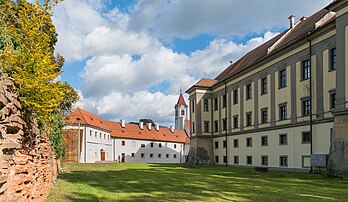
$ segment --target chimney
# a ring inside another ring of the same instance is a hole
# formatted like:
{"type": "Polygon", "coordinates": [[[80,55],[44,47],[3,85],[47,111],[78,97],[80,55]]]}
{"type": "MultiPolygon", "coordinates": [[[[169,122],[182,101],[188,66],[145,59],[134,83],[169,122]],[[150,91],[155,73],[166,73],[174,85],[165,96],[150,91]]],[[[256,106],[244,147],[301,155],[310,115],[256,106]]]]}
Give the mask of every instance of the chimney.
{"type": "Polygon", "coordinates": [[[121,127],[124,128],[125,128],[126,121],[123,119],[120,120],[121,123],[121,127]]]}
{"type": "Polygon", "coordinates": [[[156,131],[159,131],[159,124],[155,124],[155,127],[156,131]]]}
{"type": "Polygon", "coordinates": [[[295,17],[296,16],[292,15],[288,18],[290,22],[290,28],[292,29],[295,25],[295,17]]]}
{"type": "Polygon", "coordinates": [[[146,124],[149,130],[151,131],[152,127],[152,123],[148,123],[146,124]]]}
{"type": "Polygon", "coordinates": [[[139,122],[139,127],[142,131],[144,127],[144,123],[143,122],[139,122]]]}
{"type": "Polygon", "coordinates": [[[172,126],[170,126],[170,129],[173,134],[174,132],[174,127],[172,126]]]}

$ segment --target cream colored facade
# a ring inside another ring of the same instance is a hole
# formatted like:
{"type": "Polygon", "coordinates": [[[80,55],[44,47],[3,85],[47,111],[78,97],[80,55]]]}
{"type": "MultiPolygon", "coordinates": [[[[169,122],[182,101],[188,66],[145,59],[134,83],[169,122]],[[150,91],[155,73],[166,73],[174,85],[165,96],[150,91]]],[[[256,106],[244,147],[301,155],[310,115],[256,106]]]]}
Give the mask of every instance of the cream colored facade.
{"type": "MultiPolygon", "coordinates": [[[[334,125],[334,115],[336,99],[340,96],[344,98],[344,106],[348,109],[348,88],[347,84],[348,78],[348,25],[344,26],[344,36],[336,34],[336,22],[333,20],[318,28],[314,32],[264,59],[222,81],[218,81],[212,86],[207,87],[193,86],[187,92],[190,96],[190,104],[195,104],[195,112],[190,105],[190,118],[201,123],[195,125],[195,133],[191,133],[191,142],[197,140],[202,136],[212,138],[212,154],[207,148],[210,163],[244,166],[262,166],[275,168],[296,169],[307,169],[311,167],[310,160],[311,154],[329,154],[334,125]],[[342,43],[344,38],[344,54],[332,55],[338,43],[342,43]],[[344,77],[338,75],[338,71],[332,68],[332,61],[337,58],[337,69],[344,68],[344,77]],[[305,78],[305,60],[310,60],[310,79],[305,78]],[[280,72],[286,70],[286,85],[282,87],[280,72]],[[339,84],[345,85],[341,95],[336,96],[336,87],[339,84]],[[267,80],[266,93],[262,93],[262,78],[267,80]],[[246,99],[247,91],[247,85],[251,85],[251,99],[246,99]],[[267,137],[267,145],[261,146],[261,137],[267,137]],[[280,144],[281,135],[286,137],[286,144],[280,144]],[[208,100],[208,111],[204,111],[204,100],[208,100]],[[311,104],[312,121],[310,118],[307,103],[311,104]],[[286,108],[285,117],[281,116],[282,105],[286,108]],[[247,124],[247,115],[251,113],[251,125],[247,124]],[[344,58],[344,66],[339,66],[340,56],[344,58]],[[209,120],[209,132],[205,131],[205,123],[209,120]],[[247,138],[251,138],[252,146],[246,146],[247,138]],[[234,94],[237,90],[238,103],[234,103],[234,94]],[[223,122],[225,118],[227,123],[227,129],[223,131],[223,122]],[[223,107],[223,96],[226,96],[227,102],[226,107],[223,107]],[[267,163],[262,164],[261,157],[267,157],[267,163]],[[215,111],[214,100],[218,100],[218,109],[215,111]],[[215,131],[214,124],[217,120],[219,128],[215,131]],[[309,132],[312,136],[310,141],[306,138],[309,132]],[[247,157],[253,159],[247,164],[247,157]],[[239,121],[235,128],[235,119],[239,121]],[[238,141],[238,148],[233,144],[238,141]],[[263,111],[267,111],[265,116],[263,118],[263,111]]],[[[339,13],[341,21],[348,23],[347,10],[345,6],[339,13]]],[[[331,12],[323,17],[324,18],[335,13],[331,12]]],[[[337,105],[343,101],[337,100],[337,105]]]]}

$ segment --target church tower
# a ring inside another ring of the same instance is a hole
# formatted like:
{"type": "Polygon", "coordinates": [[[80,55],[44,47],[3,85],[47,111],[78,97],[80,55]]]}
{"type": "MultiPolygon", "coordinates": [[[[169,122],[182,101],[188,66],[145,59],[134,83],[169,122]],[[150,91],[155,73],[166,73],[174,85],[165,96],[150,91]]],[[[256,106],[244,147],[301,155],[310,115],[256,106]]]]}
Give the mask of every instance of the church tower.
{"type": "Polygon", "coordinates": [[[180,89],[180,95],[178,100],[177,103],[174,108],[175,108],[175,129],[185,129],[185,121],[188,121],[188,106],[186,103],[182,94],[182,92],[180,89]]]}

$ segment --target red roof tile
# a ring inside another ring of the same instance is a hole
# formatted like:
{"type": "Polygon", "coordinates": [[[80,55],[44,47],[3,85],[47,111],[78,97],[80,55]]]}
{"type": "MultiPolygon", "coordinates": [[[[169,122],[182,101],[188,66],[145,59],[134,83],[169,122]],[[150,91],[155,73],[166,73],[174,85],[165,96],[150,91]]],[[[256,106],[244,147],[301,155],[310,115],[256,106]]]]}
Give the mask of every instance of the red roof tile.
{"type": "Polygon", "coordinates": [[[187,127],[189,131],[190,129],[190,120],[186,119],[185,122],[185,123],[187,127]]]}
{"type": "Polygon", "coordinates": [[[180,95],[177,103],[177,106],[181,105],[185,105],[183,106],[187,107],[187,105],[183,96],[181,92],[180,91],[180,95]]]}
{"type": "Polygon", "coordinates": [[[106,123],[103,119],[98,116],[84,110],[80,108],[77,108],[74,112],[69,115],[70,116],[65,117],[65,120],[66,124],[73,125],[77,125],[78,123],[77,118],[81,119],[80,120],[80,124],[83,125],[89,125],[102,129],[109,131],[110,131],[110,129],[106,124],[106,123]]]}

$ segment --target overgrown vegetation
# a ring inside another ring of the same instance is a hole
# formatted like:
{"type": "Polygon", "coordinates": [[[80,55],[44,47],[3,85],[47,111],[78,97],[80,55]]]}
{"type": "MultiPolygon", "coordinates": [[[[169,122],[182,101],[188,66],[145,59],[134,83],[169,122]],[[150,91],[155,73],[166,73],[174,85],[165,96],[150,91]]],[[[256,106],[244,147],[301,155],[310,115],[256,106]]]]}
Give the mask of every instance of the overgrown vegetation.
{"type": "Polygon", "coordinates": [[[57,41],[57,34],[51,19],[53,14],[51,9],[60,1],[56,0],[45,0],[42,4],[38,1],[32,4],[24,0],[19,0],[16,2],[9,0],[0,0],[0,67],[3,73],[14,79],[17,87],[19,97],[25,109],[33,114],[44,132],[50,134],[49,136],[58,157],[64,157],[64,145],[61,130],[64,125],[64,121],[63,116],[69,112],[73,103],[78,100],[78,96],[75,90],[68,84],[56,80],[61,73],[61,68],[64,62],[64,58],[58,54],[55,58],[54,52],[54,48],[57,41]]]}

